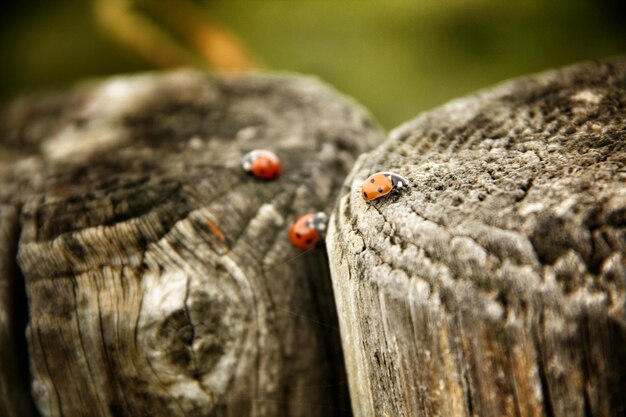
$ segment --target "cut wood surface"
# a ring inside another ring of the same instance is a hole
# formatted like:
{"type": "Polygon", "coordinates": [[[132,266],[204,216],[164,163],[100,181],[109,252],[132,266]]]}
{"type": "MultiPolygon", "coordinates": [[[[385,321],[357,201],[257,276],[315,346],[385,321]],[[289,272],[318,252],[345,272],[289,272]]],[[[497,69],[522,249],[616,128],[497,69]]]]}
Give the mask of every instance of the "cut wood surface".
{"type": "Polygon", "coordinates": [[[396,129],[383,145],[359,159],[348,180],[331,221],[327,244],[354,414],[361,417],[476,416],[612,417],[626,414],[626,60],[617,60],[583,65],[510,82],[435,109],[396,129]],[[410,180],[410,189],[367,203],[359,196],[363,180],[376,171],[392,171],[410,180]]]}
{"type": "MultiPolygon", "coordinates": [[[[2,300],[8,264],[15,251],[27,290],[30,319],[27,330],[34,399],[42,416],[329,416],[350,414],[326,253],[322,245],[302,254],[287,240],[289,224],[301,213],[331,209],[344,178],[357,156],[382,140],[378,127],[362,109],[311,78],[290,76],[246,75],[210,77],[201,73],[182,71],[163,75],[153,74],[124,77],[84,85],[72,91],[21,99],[0,112],[0,203],[12,209],[1,211],[0,296],[2,300]],[[275,181],[260,181],[243,173],[241,155],[257,147],[275,151],[283,162],[284,175],[275,181]]],[[[7,339],[0,316],[0,388],[5,387],[7,339]]],[[[6,396],[0,394],[0,410],[8,405],[6,396]]]]}

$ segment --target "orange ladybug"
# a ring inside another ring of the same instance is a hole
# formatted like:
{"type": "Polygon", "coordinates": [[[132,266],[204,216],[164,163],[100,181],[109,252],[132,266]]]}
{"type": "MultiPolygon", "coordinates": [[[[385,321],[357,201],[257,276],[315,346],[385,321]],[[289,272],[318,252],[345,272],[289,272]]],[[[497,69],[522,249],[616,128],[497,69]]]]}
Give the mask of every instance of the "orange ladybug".
{"type": "Polygon", "coordinates": [[[243,156],[242,163],[243,169],[247,172],[258,178],[268,180],[275,179],[281,175],[282,171],[282,166],[280,160],[272,151],[258,149],[249,152],[243,156]]]}
{"type": "Polygon", "coordinates": [[[322,212],[318,212],[316,213],[309,213],[298,217],[294,224],[292,226],[289,233],[289,237],[291,244],[299,249],[304,250],[310,249],[312,247],[319,241],[324,238],[328,219],[326,214],[322,212]]]}
{"type": "Polygon", "coordinates": [[[379,172],[372,175],[366,179],[362,186],[362,195],[364,200],[367,201],[377,199],[386,195],[395,190],[401,190],[409,186],[408,181],[403,177],[391,172],[379,172]]]}

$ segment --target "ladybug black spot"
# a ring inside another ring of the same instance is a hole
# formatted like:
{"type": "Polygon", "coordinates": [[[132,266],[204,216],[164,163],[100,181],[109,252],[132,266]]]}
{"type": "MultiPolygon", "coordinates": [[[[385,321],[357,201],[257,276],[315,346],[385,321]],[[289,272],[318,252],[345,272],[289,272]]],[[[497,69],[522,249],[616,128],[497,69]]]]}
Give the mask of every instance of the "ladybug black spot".
{"type": "Polygon", "coordinates": [[[295,235],[297,238],[301,238],[301,234],[297,232],[296,231],[295,235]]]}
{"type": "Polygon", "coordinates": [[[370,181],[371,183],[375,183],[375,179],[372,178],[370,181]]]}
{"type": "Polygon", "coordinates": [[[307,239],[306,242],[307,244],[311,244],[312,243],[312,239],[307,239]]]}
{"type": "Polygon", "coordinates": [[[366,199],[368,196],[366,192],[363,192],[363,195],[366,199]]]}
{"type": "Polygon", "coordinates": [[[383,192],[383,189],[382,188],[378,188],[378,192],[381,193],[383,192]]]}

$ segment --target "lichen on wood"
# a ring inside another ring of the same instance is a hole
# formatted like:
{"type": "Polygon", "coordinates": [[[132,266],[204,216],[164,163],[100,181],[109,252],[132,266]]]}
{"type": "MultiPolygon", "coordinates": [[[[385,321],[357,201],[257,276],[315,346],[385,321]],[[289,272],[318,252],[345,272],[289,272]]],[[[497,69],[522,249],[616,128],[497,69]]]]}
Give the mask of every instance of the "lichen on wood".
{"type": "Polygon", "coordinates": [[[393,131],[387,142],[359,159],[349,178],[332,218],[327,243],[354,413],[360,417],[477,416],[617,416],[626,414],[626,137],[626,61],[618,60],[584,65],[516,80],[450,103],[425,114],[393,131]],[[408,178],[411,189],[367,203],[359,196],[362,181],[376,171],[391,171],[408,178]]]}
{"type": "Polygon", "coordinates": [[[287,240],[289,223],[303,212],[331,209],[342,181],[357,156],[381,140],[379,128],[362,109],[311,78],[277,75],[208,75],[190,71],[179,72],[130,76],[85,84],[71,91],[20,99],[0,112],[0,203],[14,208],[19,214],[18,262],[27,290],[30,318],[27,329],[34,399],[43,416],[278,416],[312,416],[347,415],[349,407],[325,250],[321,246],[301,255],[287,240]],[[284,175],[275,181],[260,181],[247,175],[240,166],[242,154],[256,148],[272,149],[283,161],[284,175]]]}

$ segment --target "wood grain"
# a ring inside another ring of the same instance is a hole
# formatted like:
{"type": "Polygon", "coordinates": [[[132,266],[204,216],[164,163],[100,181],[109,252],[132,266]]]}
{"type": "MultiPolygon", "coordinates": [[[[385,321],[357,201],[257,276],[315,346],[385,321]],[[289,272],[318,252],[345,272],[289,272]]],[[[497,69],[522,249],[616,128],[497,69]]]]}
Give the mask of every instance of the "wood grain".
{"type": "Polygon", "coordinates": [[[13,417],[30,417],[36,415],[34,404],[29,393],[28,366],[24,329],[27,318],[26,305],[23,283],[16,264],[17,239],[19,231],[18,213],[14,206],[0,205],[0,416],[13,417]]]}
{"type": "Polygon", "coordinates": [[[25,98],[5,109],[0,115],[1,179],[0,202],[19,211],[21,230],[18,260],[27,288],[30,316],[27,330],[35,401],[43,416],[336,416],[350,414],[336,319],[325,250],[322,246],[301,254],[286,239],[291,221],[304,212],[332,209],[338,191],[356,156],[381,140],[379,128],[361,108],[311,78],[263,75],[214,76],[183,70],[163,75],[153,74],[114,78],[101,83],[90,83],[68,92],[25,98]],[[241,155],[254,148],[267,148],[280,155],[285,173],[278,181],[262,182],[245,174],[240,165],[241,155]]]}
{"type": "Polygon", "coordinates": [[[354,413],[360,417],[505,416],[626,416],[626,273],[626,61],[618,60],[588,64],[517,80],[450,103],[427,113],[393,131],[388,141],[360,159],[348,179],[331,221],[327,242],[354,413]],[[409,179],[411,189],[367,204],[360,196],[361,182],[375,171],[392,171],[409,179]]]}

